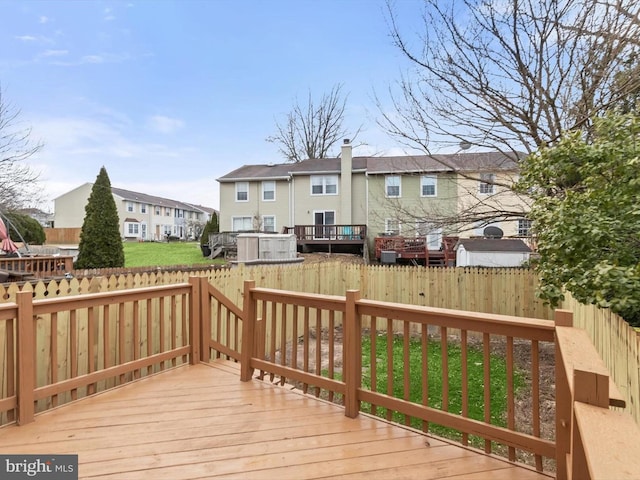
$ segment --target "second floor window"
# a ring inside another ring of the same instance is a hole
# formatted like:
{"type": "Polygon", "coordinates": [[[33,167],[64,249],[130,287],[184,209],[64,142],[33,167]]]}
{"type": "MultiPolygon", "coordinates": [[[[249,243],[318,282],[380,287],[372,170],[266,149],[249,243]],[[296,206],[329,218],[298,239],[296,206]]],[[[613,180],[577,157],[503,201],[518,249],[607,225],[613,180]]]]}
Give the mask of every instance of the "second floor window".
{"type": "Polygon", "coordinates": [[[263,181],[262,184],[262,197],[263,201],[271,201],[275,200],[275,181],[263,181]]]}
{"type": "Polygon", "coordinates": [[[145,204],[140,204],[140,212],[142,213],[146,213],[147,211],[147,205],[145,204]]]}
{"type": "Polygon", "coordinates": [[[519,219],[518,222],[518,236],[529,236],[531,233],[532,221],[528,219],[519,219]]]}
{"type": "Polygon", "coordinates": [[[491,173],[483,173],[480,175],[479,192],[481,194],[494,194],[495,174],[491,173]]]}
{"type": "Polygon", "coordinates": [[[248,201],[248,197],[249,183],[247,182],[238,182],[234,185],[236,185],[236,201],[241,202],[243,202],[248,201]]]}
{"type": "Polygon", "coordinates": [[[161,214],[161,207],[157,206],[155,208],[155,214],[156,216],[160,216],[161,214]]]}
{"type": "Polygon", "coordinates": [[[397,198],[401,196],[401,177],[398,175],[387,175],[385,178],[385,189],[386,197],[397,198]]]}
{"type": "Polygon", "coordinates": [[[325,176],[311,176],[311,195],[337,195],[338,175],[327,175],[325,176]]]}
{"type": "Polygon", "coordinates": [[[437,177],[434,175],[422,175],[421,178],[421,197],[433,197],[437,196],[437,177]]]}
{"type": "Polygon", "coordinates": [[[133,212],[134,210],[134,206],[133,202],[127,202],[126,206],[126,210],[129,212],[133,212]]]}
{"type": "Polygon", "coordinates": [[[169,207],[165,207],[165,216],[170,216],[171,214],[171,209],[169,207]]]}

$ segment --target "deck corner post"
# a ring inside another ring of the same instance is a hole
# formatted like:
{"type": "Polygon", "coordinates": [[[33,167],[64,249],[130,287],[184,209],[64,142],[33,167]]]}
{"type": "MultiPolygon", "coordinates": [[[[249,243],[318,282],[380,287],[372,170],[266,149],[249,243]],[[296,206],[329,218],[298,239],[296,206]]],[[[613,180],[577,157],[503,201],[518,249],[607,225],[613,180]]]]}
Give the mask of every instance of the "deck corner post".
{"type": "Polygon", "coordinates": [[[17,362],[16,366],[17,374],[17,403],[18,407],[17,424],[22,425],[33,422],[35,413],[34,402],[35,378],[36,373],[35,368],[35,333],[33,315],[33,304],[32,293],[28,291],[17,292],[16,301],[18,307],[17,330],[17,362]]]}
{"type": "Polygon", "coordinates": [[[189,282],[191,286],[190,307],[189,340],[191,349],[190,360],[190,364],[193,365],[199,363],[201,356],[200,348],[201,340],[201,324],[202,320],[201,303],[201,283],[199,277],[189,277],[189,282]]]}
{"type": "Polygon", "coordinates": [[[245,280],[244,285],[243,313],[241,355],[241,381],[246,382],[252,380],[253,370],[251,367],[251,360],[254,355],[254,339],[257,317],[256,301],[253,298],[251,290],[255,288],[255,281],[251,280],[245,280]]]}
{"type": "Polygon", "coordinates": [[[344,377],[346,385],[345,392],[345,415],[351,418],[355,418],[359,415],[360,404],[358,397],[358,391],[361,386],[362,375],[361,340],[361,320],[360,316],[357,312],[357,307],[356,303],[360,300],[360,290],[348,290],[346,293],[345,315],[343,328],[344,334],[344,377]]]}
{"type": "Polygon", "coordinates": [[[567,327],[573,327],[573,311],[569,310],[559,309],[554,309],[554,320],[556,326],[567,327]]]}

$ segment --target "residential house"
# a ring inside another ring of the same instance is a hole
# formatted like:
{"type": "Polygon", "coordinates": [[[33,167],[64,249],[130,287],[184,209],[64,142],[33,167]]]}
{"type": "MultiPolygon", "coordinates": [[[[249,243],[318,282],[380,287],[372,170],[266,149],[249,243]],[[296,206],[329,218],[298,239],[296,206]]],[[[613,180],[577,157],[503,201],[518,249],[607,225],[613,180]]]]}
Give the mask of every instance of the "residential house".
{"type": "MultiPolygon", "coordinates": [[[[124,239],[135,240],[162,240],[172,237],[186,240],[197,239],[205,224],[215,211],[214,209],[188,203],[112,187],[112,192],[118,212],[121,234],[124,239]]],[[[86,183],[54,199],[55,223],[56,228],[80,228],[84,222],[85,210],[93,185],[92,183],[86,183]]]]}
{"type": "Polygon", "coordinates": [[[439,249],[444,234],[468,237],[480,234],[487,222],[470,223],[464,219],[444,225],[440,222],[443,217],[459,218],[461,213],[475,212],[481,214],[491,208],[503,208],[522,213],[520,218],[490,223],[501,228],[507,236],[526,235],[530,226],[526,216],[529,208],[527,202],[502,185],[511,184],[517,179],[518,166],[513,157],[499,153],[471,153],[382,157],[353,157],[351,144],[344,143],[340,158],[311,159],[296,163],[243,166],[219,178],[220,188],[220,228],[224,231],[260,230],[278,232],[285,226],[310,225],[366,225],[370,248],[375,236],[389,234],[408,236],[427,236],[431,249],[439,249]]]}

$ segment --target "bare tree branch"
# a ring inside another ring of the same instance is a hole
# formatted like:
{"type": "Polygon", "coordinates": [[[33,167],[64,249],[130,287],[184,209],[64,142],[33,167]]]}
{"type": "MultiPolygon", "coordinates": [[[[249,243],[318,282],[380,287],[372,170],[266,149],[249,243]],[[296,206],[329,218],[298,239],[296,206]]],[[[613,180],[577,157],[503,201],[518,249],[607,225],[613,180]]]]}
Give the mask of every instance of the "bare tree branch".
{"type": "Polygon", "coordinates": [[[324,94],[319,103],[315,104],[310,91],[305,105],[301,106],[299,101],[296,101],[292,109],[287,115],[285,123],[276,122],[276,133],[266,139],[268,141],[277,144],[280,152],[288,161],[297,162],[312,158],[327,158],[330,154],[330,149],[344,138],[355,139],[360,130],[350,133],[343,127],[346,105],[348,96],[342,96],[342,85],[335,85],[328,94],[324,94]]]}
{"type": "Polygon", "coordinates": [[[33,203],[35,190],[39,175],[31,169],[27,162],[30,158],[42,148],[42,143],[33,143],[31,139],[31,128],[21,126],[19,121],[20,111],[5,101],[0,87],[0,210],[12,210],[33,203]]]}

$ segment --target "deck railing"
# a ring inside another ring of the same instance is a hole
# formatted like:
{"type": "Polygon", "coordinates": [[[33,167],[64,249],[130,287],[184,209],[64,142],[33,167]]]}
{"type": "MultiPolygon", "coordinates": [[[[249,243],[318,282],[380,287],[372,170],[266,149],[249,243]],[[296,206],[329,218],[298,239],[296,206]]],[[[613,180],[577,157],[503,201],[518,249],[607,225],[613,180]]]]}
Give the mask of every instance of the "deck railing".
{"type": "Polygon", "coordinates": [[[319,243],[330,241],[336,243],[364,243],[367,235],[367,228],[365,224],[343,225],[327,225],[319,224],[317,225],[297,225],[293,227],[283,227],[282,233],[287,234],[295,233],[298,243],[310,243],[314,242],[319,243]]]}
{"type": "Polygon", "coordinates": [[[245,281],[243,309],[238,308],[204,278],[191,277],[188,283],[34,301],[30,292],[19,292],[16,302],[0,304],[0,387],[0,421],[23,424],[33,421],[36,412],[187,362],[194,363],[222,357],[241,361],[241,381],[257,378],[298,386],[303,392],[344,405],[347,417],[365,412],[437,434],[436,426],[457,431],[461,444],[504,455],[512,461],[523,461],[522,451],[530,455],[537,470],[547,471],[546,457],[555,461],[557,478],[635,478],[640,470],[640,432],[630,416],[608,408],[625,404],[584,331],[571,327],[571,313],[558,310],[556,322],[364,300],[357,291],[348,291],[346,296],[317,295],[255,287],[254,281],[245,281]],[[547,435],[541,427],[541,359],[551,345],[557,363],[555,396],[556,430],[547,435]],[[518,417],[516,376],[525,376],[531,408],[518,417]],[[471,398],[472,368],[480,368],[481,398],[471,398]],[[498,396],[506,400],[506,416],[497,419],[491,403],[498,396]],[[479,417],[474,418],[470,407],[475,403],[483,405],[479,417]],[[500,357],[505,363],[504,372],[494,369],[500,357]],[[458,371],[460,382],[451,381],[453,371],[458,371]],[[412,365],[412,356],[418,357],[417,372],[412,365]],[[436,401],[430,395],[435,391],[440,395],[436,401]],[[428,353],[437,348],[435,358],[428,353]]]}
{"type": "Polygon", "coordinates": [[[41,278],[57,276],[61,276],[73,269],[73,256],[46,256],[44,257],[20,257],[0,258],[0,270],[6,270],[15,272],[28,273],[34,277],[41,278]]]}
{"type": "Polygon", "coordinates": [[[35,413],[101,391],[182,363],[200,361],[197,337],[200,330],[200,280],[194,279],[188,283],[33,301],[31,292],[19,292],[15,303],[0,304],[0,357],[2,364],[0,371],[0,424],[16,420],[20,425],[33,421],[35,413]]]}

